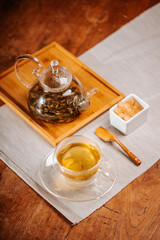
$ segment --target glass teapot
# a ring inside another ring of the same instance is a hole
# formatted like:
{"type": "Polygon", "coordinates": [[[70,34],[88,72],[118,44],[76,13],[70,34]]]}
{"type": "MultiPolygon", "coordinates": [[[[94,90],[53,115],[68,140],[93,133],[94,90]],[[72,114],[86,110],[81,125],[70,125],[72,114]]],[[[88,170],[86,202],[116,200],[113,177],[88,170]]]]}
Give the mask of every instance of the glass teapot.
{"type": "Polygon", "coordinates": [[[61,66],[57,60],[53,60],[50,62],[50,66],[44,68],[39,60],[35,57],[29,54],[27,54],[18,57],[15,66],[15,71],[18,78],[29,90],[28,96],[27,98],[28,106],[33,115],[40,119],[44,121],[53,123],[56,122],[70,122],[74,120],[79,114],[89,108],[90,104],[91,96],[99,91],[96,87],[92,87],[85,91],[81,83],[70,71],[70,70],[63,66],[61,66]],[[31,84],[29,84],[19,71],[18,63],[25,59],[32,60],[38,65],[36,69],[31,73],[35,76],[35,81],[31,84]]]}

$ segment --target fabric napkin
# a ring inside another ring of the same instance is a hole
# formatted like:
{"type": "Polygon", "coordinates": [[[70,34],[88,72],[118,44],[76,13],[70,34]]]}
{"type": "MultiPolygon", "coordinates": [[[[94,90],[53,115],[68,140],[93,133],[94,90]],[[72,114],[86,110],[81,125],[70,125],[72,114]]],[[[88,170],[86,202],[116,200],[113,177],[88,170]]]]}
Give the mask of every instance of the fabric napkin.
{"type": "Polygon", "coordinates": [[[112,158],[116,163],[118,172],[117,176],[117,180],[111,191],[105,196],[97,200],[79,203],[62,200],[54,197],[44,189],[41,183],[39,174],[41,165],[45,157],[53,148],[50,144],[35,131],[15,113],[5,105],[0,108],[0,158],[30,186],[74,224],[84,219],[109,200],[132,181],[144,172],[156,162],[160,157],[160,150],[159,146],[160,138],[160,113],[159,109],[160,95],[160,43],[160,3],[148,10],[87,52],[78,58],[114,86],[126,95],[130,93],[135,93],[150,105],[148,121],[133,132],[127,136],[122,135],[119,131],[110,126],[109,121],[109,115],[108,111],[81,129],[76,133],[90,137],[94,139],[99,143],[101,147],[107,149],[108,157],[112,158]],[[117,145],[111,145],[100,140],[94,133],[96,128],[100,125],[113,131],[130,150],[141,159],[142,164],[138,167],[133,164],[123,152],[119,149],[117,145]]]}

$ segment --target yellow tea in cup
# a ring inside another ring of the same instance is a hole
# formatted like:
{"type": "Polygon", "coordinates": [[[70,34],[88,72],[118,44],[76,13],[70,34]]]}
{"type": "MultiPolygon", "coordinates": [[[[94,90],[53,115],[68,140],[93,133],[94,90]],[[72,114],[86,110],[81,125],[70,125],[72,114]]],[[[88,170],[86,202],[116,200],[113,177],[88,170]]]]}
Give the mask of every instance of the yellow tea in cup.
{"type": "Polygon", "coordinates": [[[85,143],[72,143],[68,145],[58,152],[57,159],[62,166],[68,169],[75,171],[80,171],[87,170],[93,167],[99,162],[100,158],[100,154],[98,150],[93,146],[91,144],[85,143]]]}
{"type": "Polygon", "coordinates": [[[99,167],[99,163],[101,158],[101,151],[97,143],[93,140],[89,138],[82,136],[75,136],[77,135],[70,137],[62,141],[58,148],[56,152],[56,158],[59,164],[59,168],[62,174],[68,179],[77,181],[86,180],[90,179],[97,171],[99,167]]]}

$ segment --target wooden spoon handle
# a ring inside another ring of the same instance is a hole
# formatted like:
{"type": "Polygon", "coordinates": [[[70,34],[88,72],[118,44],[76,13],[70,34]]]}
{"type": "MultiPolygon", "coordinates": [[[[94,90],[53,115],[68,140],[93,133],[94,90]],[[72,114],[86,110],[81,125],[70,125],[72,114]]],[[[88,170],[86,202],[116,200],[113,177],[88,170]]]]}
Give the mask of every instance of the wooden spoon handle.
{"type": "Polygon", "coordinates": [[[136,165],[140,165],[141,163],[140,159],[139,159],[128,149],[127,148],[116,136],[115,140],[121,147],[128,155],[133,161],[136,165]]]}

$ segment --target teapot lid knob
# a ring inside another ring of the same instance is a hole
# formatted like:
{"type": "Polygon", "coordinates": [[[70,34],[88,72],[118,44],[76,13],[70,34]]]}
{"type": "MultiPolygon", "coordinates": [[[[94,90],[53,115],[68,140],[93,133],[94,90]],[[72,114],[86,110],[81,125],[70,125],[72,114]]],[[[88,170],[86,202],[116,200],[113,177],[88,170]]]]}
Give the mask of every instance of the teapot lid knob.
{"type": "Polygon", "coordinates": [[[54,68],[54,67],[59,65],[59,62],[56,60],[52,60],[50,63],[52,70],[52,72],[53,74],[58,73],[58,68],[54,68]]]}

